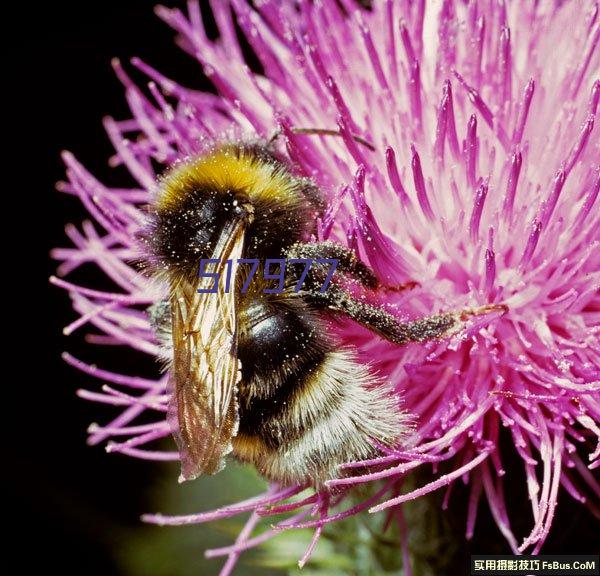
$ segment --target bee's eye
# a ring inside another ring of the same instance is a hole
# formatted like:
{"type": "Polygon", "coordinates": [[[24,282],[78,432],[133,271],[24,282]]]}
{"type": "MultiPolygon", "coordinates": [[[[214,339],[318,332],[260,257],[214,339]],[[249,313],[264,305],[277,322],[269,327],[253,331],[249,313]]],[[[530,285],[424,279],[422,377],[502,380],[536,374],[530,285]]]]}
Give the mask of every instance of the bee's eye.
{"type": "Polygon", "coordinates": [[[235,198],[233,201],[233,212],[235,216],[251,221],[253,219],[254,211],[254,207],[250,201],[246,198],[235,198]]]}

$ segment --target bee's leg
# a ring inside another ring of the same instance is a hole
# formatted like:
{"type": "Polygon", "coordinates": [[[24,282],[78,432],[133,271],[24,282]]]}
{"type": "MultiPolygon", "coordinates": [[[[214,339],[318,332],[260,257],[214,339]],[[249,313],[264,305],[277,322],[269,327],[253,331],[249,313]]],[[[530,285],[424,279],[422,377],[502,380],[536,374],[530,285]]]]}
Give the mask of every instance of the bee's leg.
{"type": "Polygon", "coordinates": [[[160,300],[146,308],[150,325],[159,346],[158,357],[166,366],[172,361],[173,357],[172,324],[171,302],[168,300],[160,300]]]}
{"type": "MultiPolygon", "coordinates": [[[[292,259],[296,258],[313,260],[322,259],[332,259],[337,260],[337,270],[346,274],[357,281],[362,285],[368,288],[374,289],[379,286],[379,281],[374,272],[356,256],[354,251],[342,245],[329,241],[322,242],[298,243],[291,246],[287,253],[287,258],[292,259]]],[[[315,272],[319,269],[314,267],[315,272]]]]}
{"type": "MultiPolygon", "coordinates": [[[[290,132],[294,134],[307,135],[313,135],[330,136],[343,137],[342,131],[335,129],[329,129],[306,127],[291,127],[290,132]]],[[[372,151],[376,150],[374,144],[357,134],[350,134],[353,140],[372,151]]],[[[283,132],[281,128],[278,128],[268,140],[268,145],[272,145],[275,141],[275,140],[281,136],[283,132]]]]}
{"type": "Polygon", "coordinates": [[[358,282],[363,286],[373,290],[382,288],[390,290],[399,291],[411,289],[419,285],[417,282],[411,281],[398,285],[392,286],[383,285],[376,276],[374,271],[361,261],[354,251],[340,244],[329,241],[324,242],[304,243],[296,243],[288,250],[287,255],[288,259],[293,258],[298,258],[315,260],[320,258],[337,260],[337,269],[358,282]]]}
{"type": "Polygon", "coordinates": [[[431,316],[408,322],[403,322],[381,308],[353,299],[351,295],[336,286],[330,286],[326,292],[310,291],[307,295],[309,301],[320,308],[344,315],[380,335],[391,342],[402,345],[412,342],[423,342],[443,338],[460,331],[470,317],[483,315],[495,311],[499,312],[508,310],[506,306],[493,304],[474,309],[466,309],[461,311],[444,313],[431,316]]]}
{"type": "Polygon", "coordinates": [[[161,328],[166,324],[171,324],[171,302],[167,299],[158,301],[151,305],[146,309],[148,313],[151,326],[156,330],[161,328]]]}

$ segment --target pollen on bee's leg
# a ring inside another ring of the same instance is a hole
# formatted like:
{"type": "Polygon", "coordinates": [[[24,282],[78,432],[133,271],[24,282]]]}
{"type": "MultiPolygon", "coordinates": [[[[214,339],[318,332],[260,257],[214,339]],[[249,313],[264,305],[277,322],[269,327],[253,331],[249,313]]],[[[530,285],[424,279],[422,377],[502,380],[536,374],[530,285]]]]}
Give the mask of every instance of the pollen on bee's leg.
{"type": "Polygon", "coordinates": [[[462,332],[466,330],[472,333],[489,324],[494,320],[503,316],[509,311],[509,307],[504,304],[489,304],[480,307],[465,309],[458,312],[452,313],[456,322],[455,327],[449,330],[448,336],[462,332]]]}
{"type": "Polygon", "coordinates": [[[474,313],[476,314],[492,312],[502,312],[503,314],[508,312],[510,308],[507,304],[489,304],[478,308],[480,309],[475,309],[474,313]]]}
{"type": "Polygon", "coordinates": [[[412,290],[421,286],[420,282],[414,281],[408,281],[400,284],[390,285],[385,285],[381,287],[387,292],[401,292],[405,291],[412,290]]]}
{"type": "Polygon", "coordinates": [[[461,322],[467,321],[470,317],[477,316],[482,316],[494,313],[499,313],[502,315],[506,314],[509,310],[509,307],[505,304],[489,304],[477,308],[471,309],[466,309],[460,312],[459,318],[461,322]]]}
{"type": "Polygon", "coordinates": [[[459,333],[466,329],[472,330],[480,328],[508,311],[508,306],[501,304],[490,304],[478,308],[470,309],[465,309],[461,311],[444,313],[397,325],[395,332],[396,342],[400,344],[412,342],[425,342],[451,336],[459,333]]]}

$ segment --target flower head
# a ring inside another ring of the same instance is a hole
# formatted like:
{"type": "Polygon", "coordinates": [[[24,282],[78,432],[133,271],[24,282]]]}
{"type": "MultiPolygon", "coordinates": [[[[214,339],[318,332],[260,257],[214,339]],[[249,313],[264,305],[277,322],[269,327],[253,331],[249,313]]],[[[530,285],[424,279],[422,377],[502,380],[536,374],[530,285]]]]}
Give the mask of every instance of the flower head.
{"type": "MultiPolygon", "coordinates": [[[[69,181],[60,188],[79,197],[95,222],[66,228],[74,247],[54,250],[61,277],[85,262],[94,262],[120,289],[111,293],[52,279],[68,290],[79,318],[66,329],[68,333],[88,323],[100,330],[99,342],[129,346],[154,357],[159,348],[143,308],[161,298],[161,286],[151,286],[131,262],[140,256],[135,238],[144,221],[142,208],[156,187],[157,168],[199,152],[216,140],[281,136],[276,142],[298,174],[313,178],[330,199],[318,235],[352,246],[388,284],[414,279],[420,286],[408,293],[387,293],[381,297],[395,314],[408,318],[496,303],[508,306],[508,313],[441,342],[398,347],[353,324],[342,325],[340,336],[392,383],[418,424],[414,440],[402,451],[389,451],[368,464],[348,463],[351,474],[328,483],[329,490],[305,492],[302,486],[272,486],[266,493],[219,510],[182,517],[147,516],[147,521],[165,524],[195,523],[250,512],[250,519],[234,545],[217,553],[229,556],[222,573],[228,575],[242,551],[294,526],[315,527],[315,537],[301,564],[306,561],[326,524],[365,510],[401,515],[402,503],[464,479],[471,487],[466,534],[472,536],[480,498],[485,495],[499,528],[514,551],[539,551],[551,527],[559,487],[598,510],[600,487],[592,472],[600,463],[599,229],[600,141],[594,122],[600,98],[599,66],[600,14],[595,3],[469,2],[381,1],[368,10],[351,0],[292,3],[262,0],[253,8],[243,1],[210,2],[220,36],[212,41],[205,32],[198,4],[190,1],[188,12],[158,7],[157,14],[177,31],[180,46],[200,62],[218,94],[188,90],[136,58],[131,63],[150,77],[148,87],[136,87],[118,61],[114,68],[124,85],[133,118],[121,121],[107,119],[104,124],[115,148],[114,164],[124,164],[137,184],[127,189],[108,188],[99,182],[69,153],[64,156],[69,181]],[[519,540],[512,532],[502,484],[514,471],[504,470],[498,437],[505,427],[523,463],[531,509],[531,532],[519,540]],[[433,480],[415,491],[398,495],[403,478],[418,467],[432,471],[433,480]],[[344,496],[353,486],[376,482],[372,495],[357,505],[344,507],[344,496]],[[262,516],[288,511],[292,516],[255,537],[252,532],[262,516]],[[237,35],[236,22],[261,64],[262,71],[252,70],[237,35]],[[294,126],[336,129],[340,136],[298,134],[294,126]]],[[[116,406],[122,411],[111,423],[90,429],[90,443],[109,441],[107,450],[155,460],[175,460],[179,454],[152,449],[151,443],[168,435],[166,381],[112,373],[65,355],[66,361],[106,382],[101,392],[80,391],[82,397],[116,406]],[[153,413],[154,419],[136,423],[141,413],[153,413]]]]}

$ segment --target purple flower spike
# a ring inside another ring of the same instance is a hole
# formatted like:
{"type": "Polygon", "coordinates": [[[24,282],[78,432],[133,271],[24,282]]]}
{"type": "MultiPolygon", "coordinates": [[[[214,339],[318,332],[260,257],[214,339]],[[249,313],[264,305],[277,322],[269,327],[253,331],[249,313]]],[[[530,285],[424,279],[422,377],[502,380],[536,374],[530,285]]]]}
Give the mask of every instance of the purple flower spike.
{"type": "MultiPolygon", "coordinates": [[[[107,188],[66,152],[67,181],[59,189],[80,198],[92,221],[65,229],[72,246],[53,251],[63,277],[84,263],[94,263],[117,287],[110,293],[55,278],[51,281],[68,291],[78,318],[64,330],[68,333],[93,325],[95,344],[125,345],[155,358],[160,351],[143,308],[163,297],[162,286],[149,283],[131,262],[140,256],[135,238],[144,220],[142,207],[156,188],[157,168],[199,152],[216,139],[270,137],[279,129],[284,135],[275,142],[303,175],[313,178],[329,197],[331,204],[319,229],[325,238],[353,245],[380,276],[397,282],[414,281],[420,286],[408,294],[390,291],[383,295],[406,318],[497,303],[507,306],[507,314],[493,314],[445,341],[399,348],[354,325],[344,324],[339,335],[391,382],[417,423],[410,445],[366,463],[347,463],[344,476],[317,493],[310,487],[271,486],[265,494],[218,510],[181,517],[145,516],[155,524],[187,524],[252,513],[234,545],[206,553],[227,558],[221,575],[230,574],[240,554],[285,530],[312,526],[316,534],[300,564],[305,565],[326,524],[365,511],[389,514],[398,522],[406,550],[407,529],[400,509],[403,503],[462,480],[471,487],[465,536],[473,536],[480,497],[486,497],[499,529],[514,551],[538,553],[552,525],[559,487],[600,513],[600,486],[592,471],[600,466],[600,210],[598,206],[600,143],[595,117],[600,97],[600,19],[592,1],[584,12],[565,2],[376,2],[369,12],[354,2],[254,2],[212,0],[211,4],[220,33],[215,41],[206,36],[197,1],[188,3],[188,13],[159,6],[156,13],[177,32],[180,45],[199,61],[219,95],[187,89],[135,58],[131,63],[149,77],[150,85],[137,87],[117,61],[114,68],[124,87],[132,118],[104,122],[116,151],[111,163],[127,167],[133,182],[131,189],[107,188]],[[531,512],[531,530],[522,540],[513,534],[503,488],[515,471],[503,467],[498,432],[505,426],[525,469],[531,512]],[[235,19],[264,67],[264,76],[251,72],[238,43],[235,19]],[[399,496],[404,477],[417,468],[431,471],[431,482],[399,496]],[[345,497],[351,488],[366,482],[377,482],[369,498],[351,507],[345,497]],[[256,536],[256,525],[274,510],[291,516],[256,536]],[[338,129],[341,137],[296,134],[292,127],[338,129]],[[373,144],[374,150],[360,144],[356,135],[373,144]]],[[[159,452],[152,444],[168,435],[166,378],[151,381],[132,374],[114,374],[66,355],[64,360],[103,383],[99,391],[80,391],[81,397],[116,407],[115,420],[90,428],[90,443],[107,442],[107,450],[153,460],[175,460],[177,452],[159,452]]]]}

